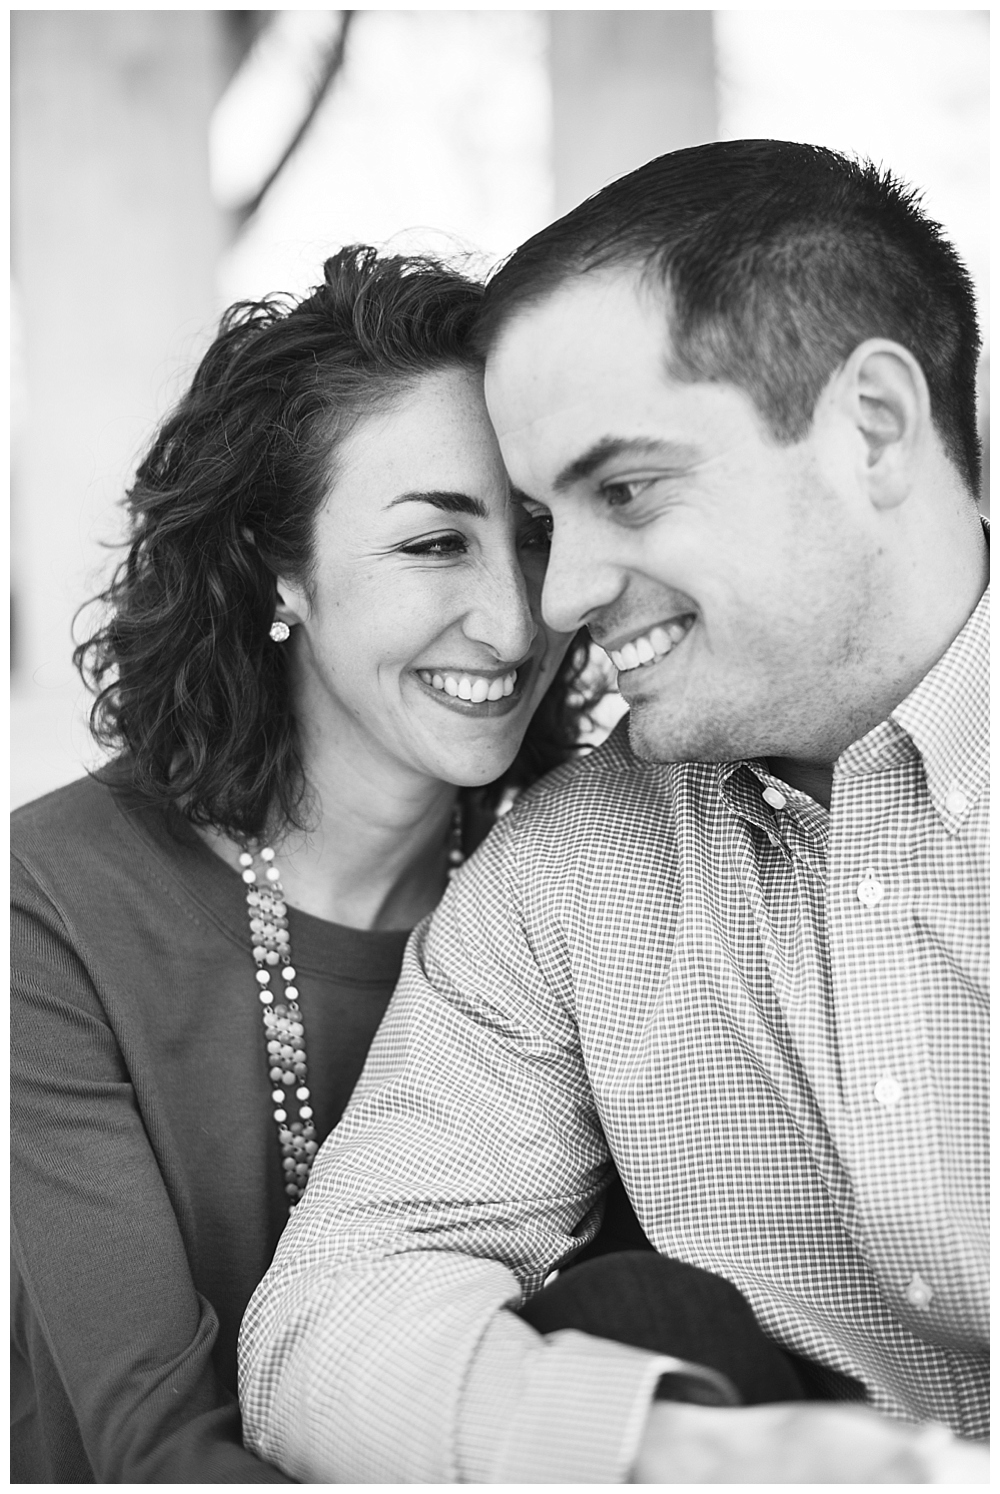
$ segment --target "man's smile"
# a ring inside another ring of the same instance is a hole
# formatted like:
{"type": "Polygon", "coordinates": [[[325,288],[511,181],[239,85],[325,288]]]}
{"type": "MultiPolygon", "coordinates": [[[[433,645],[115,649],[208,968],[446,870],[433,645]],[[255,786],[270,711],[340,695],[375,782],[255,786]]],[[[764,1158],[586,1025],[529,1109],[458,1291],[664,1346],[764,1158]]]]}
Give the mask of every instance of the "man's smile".
{"type": "Polygon", "coordinates": [[[629,672],[656,662],[664,657],[683,641],[695,621],[694,613],[686,613],[657,624],[641,633],[635,633],[625,641],[614,646],[608,643],[601,645],[608,654],[620,674],[629,672]]]}

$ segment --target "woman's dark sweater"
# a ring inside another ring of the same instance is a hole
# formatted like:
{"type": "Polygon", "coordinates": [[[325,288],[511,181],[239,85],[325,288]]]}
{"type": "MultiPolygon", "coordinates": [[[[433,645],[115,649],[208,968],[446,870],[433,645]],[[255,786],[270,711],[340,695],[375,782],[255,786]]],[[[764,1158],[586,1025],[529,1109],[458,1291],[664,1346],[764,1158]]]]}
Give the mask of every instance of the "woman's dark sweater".
{"type": "MultiPolygon", "coordinates": [[[[288,1482],[283,1474],[242,1449],[234,1353],[242,1314],[274,1251],[287,1211],[242,881],[176,816],[140,808],[127,796],[86,779],[17,811],[12,824],[13,1401],[12,1480],[18,1482],[288,1482]]],[[[291,909],[291,946],[304,1020],[317,1132],[325,1138],[346,1105],[397,977],[407,935],[347,930],[291,909]]]]}

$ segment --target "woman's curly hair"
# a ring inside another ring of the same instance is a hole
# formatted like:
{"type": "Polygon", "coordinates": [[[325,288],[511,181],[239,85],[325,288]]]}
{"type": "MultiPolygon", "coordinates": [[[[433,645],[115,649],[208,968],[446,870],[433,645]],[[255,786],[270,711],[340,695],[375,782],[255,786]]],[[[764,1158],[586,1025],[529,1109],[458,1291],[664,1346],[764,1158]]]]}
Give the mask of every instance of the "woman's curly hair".
{"type": "MultiPolygon", "coordinates": [[[[126,783],[149,802],[175,805],[194,824],[212,826],[240,840],[257,838],[276,823],[304,825],[308,795],[285,651],[270,641],[279,574],[310,584],[314,519],[329,486],[332,450],[357,419],[383,405],[424,374],[455,366],[480,367],[470,343],[482,296],[481,286],[432,259],[380,255],[368,246],[349,246],[325,261],[324,283],[299,302],[276,296],[230,307],[184,398],[160,428],[128,493],[130,548],[101,597],[107,621],[75,649],[74,660],[95,696],[90,725],[97,742],[117,755],[100,775],[111,783],[126,783]]],[[[514,764],[484,795],[490,805],[569,758],[578,747],[585,701],[579,685],[588,652],[582,635],[575,641],[535,715],[514,764]]]]}

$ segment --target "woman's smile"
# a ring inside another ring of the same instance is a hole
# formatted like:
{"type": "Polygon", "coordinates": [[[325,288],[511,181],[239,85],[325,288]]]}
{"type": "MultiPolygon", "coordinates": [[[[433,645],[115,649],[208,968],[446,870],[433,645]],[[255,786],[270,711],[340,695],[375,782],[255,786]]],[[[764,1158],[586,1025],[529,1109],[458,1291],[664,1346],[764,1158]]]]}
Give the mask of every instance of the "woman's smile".
{"type": "Polygon", "coordinates": [[[537,669],[538,662],[534,657],[521,664],[481,671],[451,667],[422,668],[412,671],[411,676],[435,702],[463,715],[474,717],[492,717],[505,716],[516,710],[524,701],[526,689],[537,669]]]}

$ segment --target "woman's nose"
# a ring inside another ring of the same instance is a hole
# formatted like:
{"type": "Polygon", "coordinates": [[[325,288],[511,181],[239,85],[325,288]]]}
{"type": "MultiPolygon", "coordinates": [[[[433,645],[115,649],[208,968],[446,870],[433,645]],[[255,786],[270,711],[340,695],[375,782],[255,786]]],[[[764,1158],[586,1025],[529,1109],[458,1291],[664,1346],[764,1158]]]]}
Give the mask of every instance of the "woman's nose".
{"type": "Polygon", "coordinates": [[[504,662],[514,662],[528,654],[540,628],[536,609],[532,609],[529,596],[529,586],[513,546],[501,556],[497,556],[472,579],[473,592],[463,628],[467,636],[486,645],[504,662]]]}

